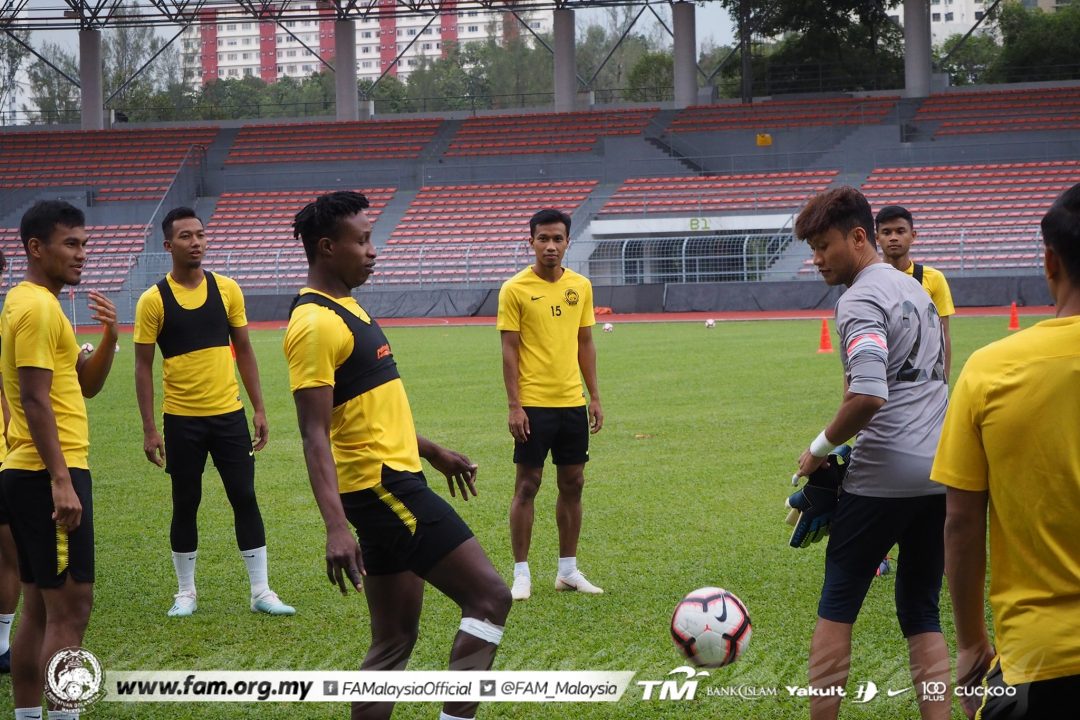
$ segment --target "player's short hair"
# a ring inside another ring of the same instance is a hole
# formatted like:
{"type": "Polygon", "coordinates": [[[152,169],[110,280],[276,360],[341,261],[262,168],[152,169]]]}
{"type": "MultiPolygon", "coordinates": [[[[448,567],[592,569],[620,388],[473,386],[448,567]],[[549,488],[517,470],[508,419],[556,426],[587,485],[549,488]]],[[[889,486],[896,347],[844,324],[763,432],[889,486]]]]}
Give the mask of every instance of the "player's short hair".
{"type": "Polygon", "coordinates": [[[1080,283],[1080,184],[1076,184],[1061,194],[1041,220],[1041,230],[1045,245],[1053,249],[1061,259],[1069,279],[1073,283],[1080,283]]]}
{"type": "Polygon", "coordinates": [[[904,207],[897,205],[888,205],[881,209],[876,216],[875,221],[876,228],[880,228],[882,224],[899,218],[907,221],[909,227],[913,228],[914,225],[911,213],[904,207]]]}
{"type": "Polygon", "coordinates": [[[530,220],[530,236],[535,237],[537,225],[560,222],[564,224],[568,237],[571,226],[571,219],[568,214],[559,210],[547,208],[549,209],[543,209],[535,213],[530,220]]]}
{"type": "Polygon", "coordinates": [[[47,243],[56,226],[72,228],[85,227],[85,216],[82,210],[63,200],[45,200],[36,203],[23,214],[20,223],[20,235],[24,249],[27,249],[29,240],[35,237],[47,243]]]}
{"type": "Polygon", "coordinates": [[[318,240],[325,237],[335,240],[342,220],[362,212],[370,206],[368,199],[362,194],[354,191],[337,191],[320,196],[306,206],[295,215],[293,225],[294,237],[302,240],[309,265],[313,264],[316,254],[318,240]]]}
{"type": "Polygon", "coordinates": [[[820,193],[809,200],[796,219],[795,228],[796,237],[803,240],[822,234],[834,228],[845,234],[857,227],[863,228],[872,247],[876,247],[873,215],[869,204],[863,194],[849,186],[843,186],[820,193]]]}
{"type": "Polygon", "coordinates": [[[168,241],[172,239],[173,229],[174,223],[179,220],[193,218],[203,222],[195,212],[194,210],[188,207],[181,206],[173,209],[166,214],[162,221],[161,225],[164,237],[168,241]]]}

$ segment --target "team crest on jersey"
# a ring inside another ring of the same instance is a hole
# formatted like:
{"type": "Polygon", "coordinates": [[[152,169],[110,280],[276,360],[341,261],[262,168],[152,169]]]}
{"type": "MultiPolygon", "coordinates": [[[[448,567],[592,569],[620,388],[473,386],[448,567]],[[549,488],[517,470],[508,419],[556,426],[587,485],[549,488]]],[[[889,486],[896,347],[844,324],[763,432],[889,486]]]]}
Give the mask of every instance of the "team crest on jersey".
{"type": "Polygon", "coordinates": [[[579,301],[579,295],[576,290],[569,289],[564,293],[564,297],[568,305],[575,306],[579,301]]]}

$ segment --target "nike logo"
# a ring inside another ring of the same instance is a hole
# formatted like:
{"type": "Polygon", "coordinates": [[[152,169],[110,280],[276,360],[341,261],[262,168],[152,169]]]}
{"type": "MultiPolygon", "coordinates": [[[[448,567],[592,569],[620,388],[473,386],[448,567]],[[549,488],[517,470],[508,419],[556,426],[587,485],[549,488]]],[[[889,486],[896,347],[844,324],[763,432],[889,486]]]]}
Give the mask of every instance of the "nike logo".
{"type": "Polygon", "coordinates": [[[257,555],[253,554],[244,554],[243,556],[246,558],[253,558],[257,555]]]}
{"type": "Polygon", "coordinates": [[[11,624],[12,621],[8,620],[7,621],[1,620],[0,619],[0,624],[8,625],[11,624]]]}
{"type": "Polygon", "coordinates": [[[727,614],[726,602],[726,598],[721,598],[722,606],[722,610],[721,615],[715,616],[718,622],[722,623],[726,622],[727,614]]]}
{"type": "Polygon", "coordinates": [[[907,691],[913,689],[910,686],[899,690],[893,690],[891,689],[887,690],[887,696],[891,698],[891,697],[895,697],[907,691]]]}
{"type": "Polygon", "coordinates": [[[531,296],[531,300],[534,301],[541,299],[545,296],[542,295],[540,296],[531,296]]]}

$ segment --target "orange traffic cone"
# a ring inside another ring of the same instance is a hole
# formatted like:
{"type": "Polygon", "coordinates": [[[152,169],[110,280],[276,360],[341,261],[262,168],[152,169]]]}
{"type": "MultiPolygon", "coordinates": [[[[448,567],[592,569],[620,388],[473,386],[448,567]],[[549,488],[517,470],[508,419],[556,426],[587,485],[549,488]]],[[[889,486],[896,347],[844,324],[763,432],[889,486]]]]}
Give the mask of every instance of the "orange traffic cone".
{"type": "Polygon", "coordinates": [[[1008,331],[1016,331],[1020,329],[1017,306],[1015,302],[1012,302],[1011,306],[1009,323],[1008,327],[1008,331]]]}
{"type": "Polygon", "coordinates": [[[827,353],[832,353],[833,351],[828,323],[827,319],[822,319],[818,354],[827,353]]]}

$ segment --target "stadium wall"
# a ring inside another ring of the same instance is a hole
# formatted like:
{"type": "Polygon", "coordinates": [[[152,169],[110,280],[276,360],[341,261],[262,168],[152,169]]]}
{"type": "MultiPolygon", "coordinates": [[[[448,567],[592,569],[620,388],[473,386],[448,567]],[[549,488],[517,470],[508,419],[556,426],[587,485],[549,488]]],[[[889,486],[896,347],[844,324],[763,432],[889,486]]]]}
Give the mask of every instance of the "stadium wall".
{"type": "MultiPolygon", "coordinates": [[[[841,290],[817,281],[789,281],[783,282],[660,284],[621,286],[599,286],[593,289],[595,306],[612,308],[616,313],[649,313],[710,311],[723,312],[746,311],[819,310],[832,312],[841,290]]],[[[497,315],[498,289],[449,290],[360,290],[358,300],[373,316],[386,318],[417,317],[487,317],[497,315]]],[[[1050,305],[1052,301],[1042,275],[953,278],[949,282],[957,307],[1006,306],[1015,301],[1019,306],[1050,305]]],[[[293,295],[253,295],[247,306],[248,320],[255,322],[286,321],[293,295]]]]}

